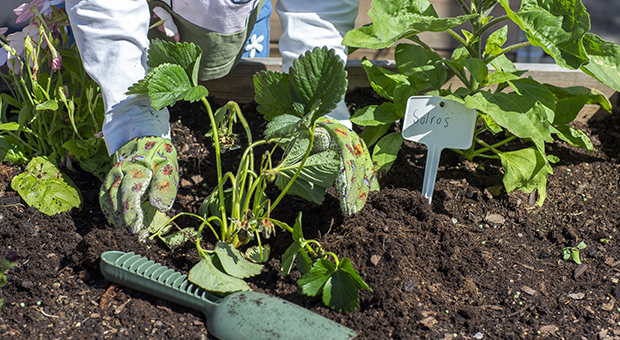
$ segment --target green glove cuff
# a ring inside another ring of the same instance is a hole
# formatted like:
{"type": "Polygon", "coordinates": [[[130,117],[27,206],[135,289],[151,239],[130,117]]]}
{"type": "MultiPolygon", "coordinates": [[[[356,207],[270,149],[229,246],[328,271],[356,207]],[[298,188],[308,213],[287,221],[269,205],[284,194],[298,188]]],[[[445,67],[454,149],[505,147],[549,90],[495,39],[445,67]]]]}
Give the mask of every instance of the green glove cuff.
{"type": "Polygon", "coordinates": [[[178,182],[178,175],[177,152],[170,140],[159,137],[144,137],[133,139],[120,148],[115,154],[116,164],[109,172],[100,190],[100,202],[101,208],[110,223],[118,228],[128,227],[131,233],[139,233],[143,228],[143,218],[144,214],[141,208],[141,204],[148,199],[151,205],[163,212],[170,210],[176,197],[178,182]]]}
{"type": "Polygon", "coordinates": [[[344,214],[349,215],[357,212],[362,209],[366,202],[369,191],[379,191],[378,181],[376,179],[372,160],[364,141],[352,130],[327,117],[323,117],[317,120],[318,125],[315,131],[315,142],[313,147],[324,148],[334,148],[338,150],[340,156],[341,170],[336,179],[335,185],[339,196],[340,205],[344,214]],[[329,143],[326,138],[325,131],[329,136],[329,143]]]}

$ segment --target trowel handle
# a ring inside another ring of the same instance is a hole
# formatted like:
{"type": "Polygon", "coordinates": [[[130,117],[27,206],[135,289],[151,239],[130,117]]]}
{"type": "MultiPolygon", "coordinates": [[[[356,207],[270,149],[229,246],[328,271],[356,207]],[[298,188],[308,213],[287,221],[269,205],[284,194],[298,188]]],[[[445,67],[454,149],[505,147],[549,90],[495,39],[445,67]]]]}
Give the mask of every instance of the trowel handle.
{"type": "Polygon", "coordinates": [[[108,251],[101,255],[100,269],[106,279],[114,283],[151,295],[200,311],[206,314],[216,306],[218,298],[188,281],[187,276],[135,254],[133,252],[127,253],[119,251],[108,251]]]}

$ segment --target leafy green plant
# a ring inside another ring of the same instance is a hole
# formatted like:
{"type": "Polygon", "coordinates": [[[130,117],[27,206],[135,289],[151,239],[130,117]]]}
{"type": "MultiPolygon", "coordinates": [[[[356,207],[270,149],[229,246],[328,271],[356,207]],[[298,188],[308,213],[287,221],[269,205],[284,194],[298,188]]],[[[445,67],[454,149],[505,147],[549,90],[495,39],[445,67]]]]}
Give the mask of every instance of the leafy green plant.
{"type": "Polygon", "coordinates": [[[501,161],[504,171],[503,183],[506,191],[521,190],[527,192],[538,190],[538,205],[544,203],[547,175],[552,173],[551,162],[557,160],[556,156],[547,154],[545,144],[560,139],[572,145],[592,151],[593,147],[586,134],[570,125],[585,104],[595,104],[610,112],[611,105],[607,98],[597,91],[579,86],[565,88],[539,82],[531,78],[521,77],[526,72],[519,69],[506,57],[507,53],[528,45],[541,46],[562,68],[579,69],[615,90],[620,90],[620,74],[616,71],[620,63],[620,47],[589,32],[590,26],[589,16],[580,0],[522,0],[520,10],[512,11],[507,0],[472,0],[470,7],[462,0],[457,0],[464,15],[440,19],[428,0],[375,0],[368,14],[372,19],[372,24],[352,30],[346,34],[343,44],[351,47],[380,49],[389,47],[403,38],[412,42],[399,44],[395,47],[395,60],[399,73],[375,66],[368,59],[362,62],[372,88],[389,102],[360,109],[350,120],[365,127],[362,135],[368,145],[376,144],[372,156],[378,170],[388,171],[394,161],[403,140],[399,133],[386,133],[393,123],[403,118],[408,97],[422,94],[443,96],[477,110],[477,127],[472,137],[474,143],[468,151],[454,150],[468,160],[482,157],[501,161]],[[448,32],[460,45],[449,58],[444,58],[418,37],[421,32],[448,32]],[[526,34],[529,41],[510,46],[504,46],[507,40],[507,25],[493,29],[507,21],[515,22],[526,34]],[[455,89],[444,87],[450,71],[462,82],[463,86],[455,89]],[[495,18],[489,14],[498,3],[505,9],[506,15],[495,18]],[[467,22],[470,28],[458,33],[452,29],[467,22]],[[517,139],[523,140],[522,144],[508,143],[517,139]]]}
{"type": "Polygon", "coordinates": [[[586,244],[582,240],[577,246],[573,247],[567,247],[563,248],[562,252],[562,256],[564,261],[569,261],[567,260],[572,259],[575,263],[580,264],[581,264],[580,255],[579,251],[586,248],[586,244]]]}
{"type": "MultiPolygon", "coordinates": [[[[179,100],[200,101],[205,105],[211,127],[210,135],[215,151],[218,186],[205,200],[199,210],[199,214],[181,213],[169,221],[155,213],[147,214],[146,220],[153,235],[171,246],[194,236],[201,261],[189,271],[188,279],[207,290],[223,294],[251,288],[243,279],[259,274],[263,267],[260,263],[267,261],[270,249],[263,241],[274,235],[277,226],[291,232],[295,231],[285,223],[271,217],[271,213],[287,194],[295,194],[317,203],[322,203],[326,188],[332,185],[340,168],[340,161],[337,151],[317,149],[314,144],[315,129],[321,117],[332,110],[342,98],[346,89],[346,75],[343,62],[333,52],[326,49],[316,49],[299,58],[290,70],[299,83],[288,82],[290,76],[271,72],[262,73],[255,78],[260,104],[266,107],[270,121],[265,132],[266,139],[255,141],[237,103],[231,102],[214,112],[206,98],[208,90],[198,83],[197,72],[202,52],[197,46],[187,43],[175,44],[156,40],[151,43],[147,64],[149,71],[145,78],[129,88],[129,94],[148,93],[155,110],[173,104],[179,100]],[[243,125],[249,145],[243,152],[237,170],[224,173],[221,164],[221,152],[237,149],[237,135],[232,131],[235,119],[243,125]],[[196,232],[191,228],[171,233],[171,222],[181,215],[190,215],[202,221],[196,232]],[[203,230],[206,226],[217,240],[213,249],[202,248],[203,230]],[[270,181],[281,190],[277,198],[272,201],[265,192],[270,181]],[[270,144],[274,146],[262,155],[260,162],[255,162],[254,155],[256,147],[270,144]],[[277,165],[274,155],[278,146],[286,148],[277,165]],[[289,103],[297,115],[284,115],[292,111],[282,103],[289,103]],[[281,105],[276,109],[270,108],[271,104],[281,105]],[[240,249],[247,246],[243,254],[240,249]],[[257,244],[249,246],[253,240],[257,244]]],[[[323,290],[336,297],[327,298],[329,305],[338,309],[349,309],[359,304],[357,299],[351,300],[350,290],[363,285],[350,287],[349,281],[332,280],[330,285],[337,288],[323,290]],[[348,294],[338,297],[338,289],[348,294]],[[335,298],[346,302],[331,303],[335,298]]],[[[336,275],[346,273],[362,282],[348,260],[339,261],[333,254],[336,275]]],[[[317,260],[326,267],[327,256],[320,251],[317,260]]],[[[302,230],[299,219],[296,229],[302,230]]]]}
{"type": "Polygon", "coordinates": [[[0,94],[0,160],[11,162],[18,165],[30,163],[27,171],[30,175],[18,176],[13,179],[12,186],[30,205],[33,199],[39,201],[35,206],[44,213],[53,214],[81,206],[81,195],[75,194],[77,187],[60,172],[60,166],[73,171],[73,163],[77,163],[83,169],[101,177],[109,167],[109,158],[103,140],[97,136],[101,129],[104,113],[102,97],[98,85],[89,78],[82,65],[77,49],[69,44],[69,37],[65,28],[69,23],[65,11],[53,5],[47,14],[40,13],[36,6],[30,6],[31,24],[19,32],[0,37],[0,45],[7,54],[8,74],[0,73],[10,92],[0,94]],[[34,186],[24,182],[28,176],[43,177],[51,180],[34,186]],[[72,199],[48,200],[46,195],[51,189],[60,196],[71,196],[72,199]],[[43,162],[50,163],[42,167],[43,162]],[[39,172],[43,167],[45,172],[39,172]],[[60,180],[54,181],[54,176],[60,180]]]}
{"type": "MultiPolygon", "coordinates": [[[[5,275],[7,270],[13,269],[17,261],[18,257],[17,253],[13,251],[9,251],[1,260],[0,275],[0,288],[4,287],[7,283],[7,279],[5,275]]],[[[0,309],[4,303],[4,299],[0,298],[0,309]]]]}

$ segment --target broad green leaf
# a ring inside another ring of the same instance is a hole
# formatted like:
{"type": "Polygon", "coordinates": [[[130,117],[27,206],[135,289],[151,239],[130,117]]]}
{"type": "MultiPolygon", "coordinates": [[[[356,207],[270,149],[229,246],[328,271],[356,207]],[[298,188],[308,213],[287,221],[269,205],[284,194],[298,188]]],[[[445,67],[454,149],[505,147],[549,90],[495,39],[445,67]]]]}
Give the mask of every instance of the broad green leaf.
{"type": "Polygon", "coordinates": [[[409,44],[400,44],[396,47],[395,54],[395,60],[398,68],[401,73],[407,76],[415,83],[418,89],[428,87],[424,84],[428,84],[438,89],[444,84],[447,78],[447,72],[443,65],[441,56],[435,53],[428,51],[421,46],[409,44]]]}
{"type": "Polygon", "coordinates": [[[264,135],[266,139],[279,138],[286,137],[298,132],[301,119],[300,117],[288,114],[281,114],[283,115],[274,116],[270,122],[267,125],[264,131],[264,135]]]}
{"type": "Polygon", "coordinates": [[[616,91],[620,91],[620,62],[620,47],[614,43],[606,41],[594,34],[590,33],[586,33],[583,39],[585,50],[589,58],[589,62],[581,66],[581,70],[588,74],[609,87],[616,91]]]}
{"type": "Polygon", "coordinates": [[[292,236],[294,241],[304,240],[303,232],[302,227],[302,213],[300,210],[296,219],[293,228],[292,236]]]}
{"type": "Polygon", "coordinates": [[[392,124],[384,124],[377,126],[368,126],[363,129],[359,135],[366,144],[369,147],[373,145],[388,131],[392,124]]]}
{"type": "MultiPolygon", "coordinates": [[[[332,185],[340,168],[340,161],[337,152],[332,150],[328,150],[323,152],[309,156],[304,165],[299,175],[294,182],[287,193],[288,194],[296,195],[315,203],[320,204],[323,202],[326,188],[332,185]]],[[[275,183],[280,190],[284,189],[295,173],[300,163],[291,164],[286,161],[279,167],[277,177],[275,183]]]]}
{"type": "Polygon", "coordinates": [[[26,164],[29,160],[26,155],[20,142],[19,146],[17,140],[10,136],[4,135],[0,135],[0,160],[18,165],[26,164]]]}
{"type": "Polygon", "coordinates": [[[330,277],[332,273],[336,271],[336,266],[331,261],[321,258],[319,258],[314,264],[311,270],[302,276],[297,282],[302,289],[303,294],[310,296],[315,296],[321,292],[323,287],[325,283],[330,277]]]}
{"type": "Polygon", "coordinates": [[[324,115],[332,111],[344,97],[348,84],[346,71],[344,69],[344,62],[335,53],[333,49],[329,50],[325,47],[321,48],[316,48],[307,52],[294,61],[292,66],[289,70],[289,87],[291,92],[291,96],[294,101],[304,104],[305,109],[304,113],[309,113],[318,102],[318,104],[311,118],[312,122],[324,115]]]}
{"type": "Polygon", "coordinates": [[[156,110],[160,110],[164,107],[173,105],[180,100],[185,100],[191,102],[197,101],[208,95],[208,91],[202,85],[194,86],[190,83],[190,80],[181,66],[169,64],[161,64],[152,73],[148,86],[151,103],[156,110]]]}
{"type": "Polygon", "coordinates": [[[522,96],[515,92],[505,93],[480,92],[465,98],[465,103],[467,107],[476,109],[489,115],[498,124],[520,138],[529,138],[551,142],[553,141],[549,131],[550,124],[547,113],[543,106],[534,99],[527,96],[522,96]]]}
{"type": "Polygon", "coordinates": [[[365,126],[376,126],[386,124],[390,124],[402,118],[396,111],[393,103],[388,102],[380,105],[369,105],[355,112],[355,114],[349,119],[355,124],[365,126]]]}
{"type": "Polygon", "coordinates": [[[149,70],[158,68],[161,64],[174,64],[180,66],[188,76],[193,86],[198,85],[198,74],[200,62],[202,54],[201,48],[192,43],[173,43],[157,39],[152,41],[151,45],[149,49],[147,64],[149,70]]]}
{"type": "Polygon", "coordinates": [[[247,249],[245,254],[248,259],[255,263],[266,263],[269,259],[269,258],[271,251],[271,247],[268,245],[264,245],[261,247],[257,245],[255,245],[247,249]]]}
{"type": "Polygon", "coordinates": [[[297,242],[293,242],[287,249],[284,254],[281,261],[281,272],[283,276],[288,276],[290,273],[295,260],[300,249],[300,244],[297,242]]]}
{"type": "Polygon", "coordinates": [[[409,37],[422,32],[442,32],[459,25],[477,16],[477,14],[466,15],[457,17],[439,18],[431,3],[426,0],[410,0],[404,1],[382,0],[374,0],[368,15],[372,20],[372,24],[351,30],[344,36],[343,45],[352,47],[378,49],[389,47],[398,40],[409,37]]]}
{"type": "Polygon", "coordinates": [[[482,121],[486,129],[487,129],[494,135],[503,131],[504,131],[502,127],[495,122],[491,117],[490,115],[482,113],[479,113],[479,115],[482,119],[482,121]]]}
{"type": "Polygon", "coordinates": [[[588,58],[582,40],[586,32],[590,31],[590,18],[581,0],[522,0],[520,9],[515,13],[509,6],[509,0],[499,0],[509,16],[526,34],[528,39],[533,45],[542,47],[547,53],[553,57],[558,65],[571,69],[576,69],[588,61],[588,58]]]}
{"type": "Polygon", "coordinates": [[[386,135],[378,141],[373,150],[372,158],[374,167],[376,172],[384,172],[390,169],[397,157],[397,155],[404,140],[400,132],[394,132],[386,135]]]}
{"type": "Polygon", "coordinates": [[[263,268],[263,265],[253,263],[245,259],[239,250],[235,249],[231,244],[224,242],[217,242],[214,251],[222,267],[227,274],[239,278],[248,278],[260,274],[263,268]]]}
{"type": "Polygon", "coordinates": [[[513,151],[499,153],[500,159],[505,172],[503,179],[504,186],[507,192],[518,190],[524,191],[528,193],[538,188],[539,199],[536,204],[541,205],[544,201],[546,194],[547,174],[551,173],[548,165],[546,164],[544,156],[539,152],[537,148],[531,147],[513,151]]]}
{"type": "Polygon", "coordinates": [[[195,239],[197,235],[197,230],[192,227],[186,227],[179,231],[168,234],[164,236],[160,236],[160,239],[171,249],[178,246],[183,244],[191,239],[195,239]]]}
{"type": "Polygon", "coordinates": [[[487,77],[483,83],[483,86],[489,86],[491,85],[503,83],[512,80],[519,79],[519,76],[516,75],[512,73],[500,71],[497,71],[492,73],[487,77]]]}
{"type": "Polygon", "coordinates": [[[465,60],[470,56],[469,51],[463,45],[459,45],[458,47],[454,49],[452,53],[451,60],[456,63],[460,63],[465,60]]]}
{"type": "Polygon", "coordinates": [[[506,43],[507,39],[507,32],[508,26],[506,25],[501,28],[497,30],[490,34],[486,42],[485,49],[485,56],[493,56],[502,53],[502,46],[506,43]]]}
{"type": "Polygon", "coordinates": [[[389,100],[394,100],[394,89],[400,82],[408,83],[409,81],[405,75],[393,72],[378,66],[373,65],[371,61],[367,60],[364,56],[362,60],[362,65],[367,75],[371,86],[378,95],[389,100]]]}
{"type": "Polygon", "coordinates": [[[66,175],[60,172],[58,168],[44,157],[34,157],[28,164],[24,171],[20,174],[14,177],[11,182],[11,186],[29,205],[34,207],[48,215],[52,215],[68,211],[75,207],[81,207],[82,201],[81,193],[71,179],[66,175]]]}
{"type": "Polygon", "coordinates": [[[556,102],[555,117],[553,123],[554,125],[563,124],[567,124],[573,121],[577,116],[585,104],[592,104],[597,105],[609,112],[611,112],[612,106],[606,96],[597,90],[580,86],[568,87],[564,88],[555,86],[550,84],[543,84],[554,94],[556,102]]]}
{"type": "Polygon", "coordinates": [[[191,269],[188,276],[188,280],[208,291],[220,293],[224,294],[239,291],[247,291],[251,290],[247,283],[241,279],[229,275],[221,271],[214,265],[213,260],[214,255],[208,255],[205,257],[201,257],[201,261],[191,269]]]}
{"type": "Polygon", "coordinates": [[[296,264],[297,268],[302,275],[303,275],[309,272],[312,268],[312,261],[306,250],[302,247],[299,251],[297,258],[296,264]]]}
{"type": "Polygon", "coordinates": [[[482,84],[485,80],[489,73],[487,65],[481,60],[477,58],[470,58],[462,62],[462,65],[467,68],[472,76],[478,83],[482,84]]]}
{"type": "Polygon", "coordinates": [[[553,110],[555,109],[555,98],[552,92],[548,88],[534,80],[530,78],[521,78],[519,79],[511,80],[508,82],[515,91],[517,93],[524,97],[526,97],[537,100],[543,105],[553,110]]]}
{"type": "Polygon", "coordinates": [[[254,76],[253,80],[255,91],[255,100],[258,105],[257,111],[264,115],[265,120],[270,121],[275,117],[282,114],[297,115],[292,108],[292,102],[288,87],[288,74],[271,71],[262,71],[254,76]]]}
{"type": "Polygon", "coordinates": [[[556,134],[560,139],[574,146],[587,149],[589,152],[593,152],[593,146],[588,136],[582,131],[578,129],[575,129],[567,125],[559,125],[553,128],[552,127],[552,132],[556,134]]]}
{"type": "Polygon", "coordinates": [[[359,304],[359,297],[355,281],[350,276],[348,272],[338,270],[333,273],[325,283],[323,289],[323,303],[330,308],[339,312],[346,312],[353,311],[359,304]]]}
{"type": "Polygon", "coordinates": [[[7,123],[1,123],[0,126],[0,131],[15,131],[19,129],[20,127],[20,125],[18,123],[14,122],[11,122],[7,123]]]}
{"type": "Polygon", "coordinates": [[[352,280],[354,281],[357,288],[362,289],[367,289],[372,291],[372,289],[362,280],[357,271],[356,271],[348,258],[343,258],[340,262],[338,266],[339,271],[347,272],[352,280]]]}
{"type": "Polygon", "coordinates": [[[575,250],[571,251],[571,257],[576,264],[581,264],[580,255],[580,254],[578,250],[575,250]]]}
{"type": "Polygon", "coordinates": [[[142,210],[144,214],[144,218],[143,223],[148,229],[151,234],[163,235],[167,233],[171,230],[172,226],[167,223],[170,219],[166,214],[160,211],[156,208],[152,206],[147,199],[141,206],[142,210]]]}
{"type": "Polygon", "coordinates": [[[40,111],[45,110],[49,110],[56,111],[58,108],[58,104],[56,100],[48,100],[44,102],[36,105],[36,109],[40,111]]]}

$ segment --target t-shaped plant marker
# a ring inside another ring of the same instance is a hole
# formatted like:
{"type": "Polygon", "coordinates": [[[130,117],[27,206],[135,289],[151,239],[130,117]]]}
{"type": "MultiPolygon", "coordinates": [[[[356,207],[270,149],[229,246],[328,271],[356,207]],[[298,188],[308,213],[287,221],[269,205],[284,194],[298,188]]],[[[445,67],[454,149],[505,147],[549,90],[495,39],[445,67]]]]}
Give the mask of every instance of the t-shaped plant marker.
{"type": "Polygon", "coordinates": [[[476,121],[476,110],[468,108],[456,101],[446,100],[439,96],[415,96],[408,99],[403,125],[402,135],[404,139],[424,144],[428,147],[422,193],[431,204],[441,151],[445,148],[466,149],[470,148],[472,144],[472,138],[476,121]]]}

